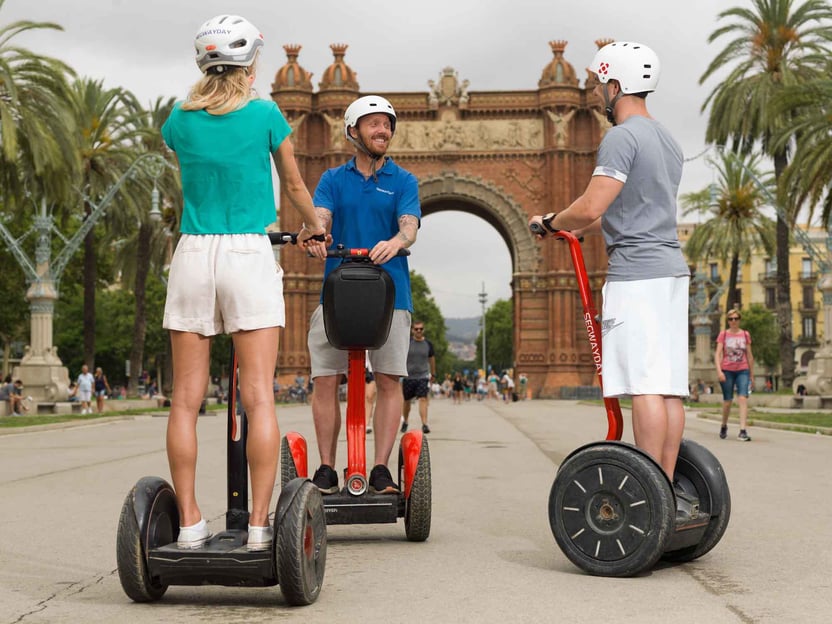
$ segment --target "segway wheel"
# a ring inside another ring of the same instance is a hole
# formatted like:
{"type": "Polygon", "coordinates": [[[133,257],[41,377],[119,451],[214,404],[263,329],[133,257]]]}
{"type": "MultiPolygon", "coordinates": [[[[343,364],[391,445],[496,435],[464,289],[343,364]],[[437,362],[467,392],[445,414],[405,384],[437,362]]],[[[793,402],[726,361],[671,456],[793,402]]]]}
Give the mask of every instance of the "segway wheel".
{"type": "Polygon", "coordinates": [[[295,479],[283,488],[278,501],[274,529],[276,548],[276,568],[279,585],[286,600],[292,606],[309,605],[317,599],[322,586],[325,568],[327,544],[325,512],[320,491],[308,479],[295,479]]]}
{"type": "Polygon", "coordinates": [[[572,563],[593,575],[615,577],[634,576],[652,567],[660,558],[673,527],[674,515],[674,499],[671,485],[660,467],[647,455],[633,446],[625,443],[597,443],[580,449],[567,458],[558,471],[549,496],[549,515],[550,525],[558,545],[572,563]]]}
{"type": "Polygon", "coordinates": [[[178,535],[179,519],[175,495],[171,486],[162,480],[154,478],[146,478],[139,481],[127,496],[122,507],[117,534],[117,568],[120,581],[125,594],[135,602],[148,602],[160,599],[169,587],[149,577],[147,565],[147,552],[151,549],[165,545],[175,541],[178,535]],[[139,524],[140,517],[143,527],[139,524]]]}
{"type": "Polygon", "coordinates": [[[700,511],[710,513],[711,518],[703,536],[699,543],[693,546],[665,553],[662,559],[673,562],[685,562],[693,560],[709,552],[720,540],[727,529],[731,512],[731,502],[728,484],[723,468],[717,458],[705,447],[690,440],[683,440],[681,446],[674,473],[674,478],[678,488],[699,498],[700,511]]]}
{"type": "Polygon", "coordinates": [[[281,487],[285,487],[291,480],[298,478],[297,471],[289,445],[288,438],[284,436],[281,441],[280,458],[280,465],[281,487]]]}
{"type": "Polygon", "coordinates": [[[432,492],[430,458],[427,438],[423,436],[417,465],[409,495],[405,502],[405,512],[404,517],[406,536],[409,541],[422,542],[428,539],[430,533],[431,521],[432,492]]]}

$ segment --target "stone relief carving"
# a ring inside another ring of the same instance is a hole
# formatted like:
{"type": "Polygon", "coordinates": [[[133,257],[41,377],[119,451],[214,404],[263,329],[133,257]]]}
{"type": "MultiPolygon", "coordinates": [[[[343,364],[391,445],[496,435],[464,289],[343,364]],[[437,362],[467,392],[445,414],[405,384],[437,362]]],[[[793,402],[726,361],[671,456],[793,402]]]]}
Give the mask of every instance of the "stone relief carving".
{"type": "Polygon", "coordinates": [[[598,123],[600,131],[600,136],[602,139],[605,134],[613,125],[608,121],[605,113],[601,110],[593,108],[591,110],[593,115],[596,119],[598,123]]]}
{"type": "Polygon", "coordinates": [[[577,110],[573,109],[567,113],[562,113],[558,114],[551,110],[547,110],[546,113],[553,123],[555,144],[558,147],[566,147],[568,142],[569,132],[569,122],[575,114],[577,110]]]}
{"type": "Polygon", "coordinates": [[[292,131],[290,135],[290,138],[293,144],[295,142],[298,130],[300,126],[303,122],[306,117],[306,113],[303,113],[292,119],[287,120],[290,126],[292,131]]]}
{"type": "Polygon", "coordinates": [[[468,91],[469,81],[465,80],[460,84],[458,77],[458,72],[451,67],[446,67],[440,73],[438,81],[428,80],[428,85],[430,89],[428,96],[428,103],[431,109],[435,110],[441,105],[446,106],[459,105],[460,108],[465,108],[469,100],[469,96],[468,91]]]}
{"type": "Polygon", "coordinates": [[[325,112],[324,111],[323,116],[329,127],[330,145],[331,149],[344,149],[346,146],[346,138],[344,132],[344,120],[342,116],[333,116],[325,112]]]}
{"type": "Polygon", "coordinates": [[[464,149],[485,151],[500,150],[534,150],[543,148],[543,121],[538,119],[526,120],[493,120],[426,122],[417,121],[401,122],[397,124],[395,139],[391,145],[391,151],[451,151],[464,149]]]}

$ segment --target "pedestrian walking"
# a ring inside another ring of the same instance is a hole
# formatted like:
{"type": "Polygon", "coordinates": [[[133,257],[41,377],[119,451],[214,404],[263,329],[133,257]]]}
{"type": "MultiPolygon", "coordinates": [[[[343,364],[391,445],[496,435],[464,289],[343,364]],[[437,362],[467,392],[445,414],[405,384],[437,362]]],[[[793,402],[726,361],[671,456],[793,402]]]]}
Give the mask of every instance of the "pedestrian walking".
{"type": "Polygon", "coordinates": [[[407,366],[408,376],[402,379],[403,406],[401,432],[407,432],[411,401],[415,398],[418,402],[423,434],[431,433],[428,423],[429,387],[430,383],[435,377],[436,368],[434,351],[432,343],[425,336],[425,326],[423,321],[413,322],[411,329],[412,334],[407,357],[407,366]]]}
{"type": "Polygon", "coordinates": [[[739,309],[733,308],[726,315],[728,328],[719,332],[715,353],[715,363],[718,379],[722,388],[723,398],[720,438],[726,439],[728,430],[728,421],[736,390],[739,413],[739,426],[738,441],[752,441],[747,431],[748,397],[753,384],[753,366],[754,360],[751,346],[752,340],[749,332],[741,328],[740,323],[742,317],[739,309]]]}

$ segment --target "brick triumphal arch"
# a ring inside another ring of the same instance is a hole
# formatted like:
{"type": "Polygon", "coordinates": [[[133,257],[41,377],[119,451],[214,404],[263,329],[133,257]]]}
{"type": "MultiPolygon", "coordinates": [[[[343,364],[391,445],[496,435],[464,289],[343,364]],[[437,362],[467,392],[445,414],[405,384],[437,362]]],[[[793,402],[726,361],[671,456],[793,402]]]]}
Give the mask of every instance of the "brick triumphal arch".
{"type": "MultiPolygon", "coordinates": [[[[389,98],[397,111],[397,128],[390,152],[398,163],[418,176],[423,215],[450,209],[472,213],[488,221],[504,239],[511,255],[516,371],[527,373],[535,396],[557,396],[561,387],[595,384],[593,362],[586,337],[574,274],[566,245],[553,240],[538,244],[525,225],[530,215],[562,210],[583,189],[591,175],[600,138],[608,126],[590,85],[581,86],[574,68],[564,59],[565,41],[551,41],[552,59],[544,68],[536,90],[521,91],[476,91],[451,68],[443,69],[424,92],[374,92],[389,98]]],[[[316,92],[311,74],[297,63],[301,45],[286,45],[287,62],[276,74],[271,94],[293,127],[293,139],[300,170],[311,190],[326,169],[344,163],[354,152],[343,136],[343,110],[361,94],[355,73],[344,60],[347,45],[331,45],[335,61],[324,71],[316,92]]],[[[309,318],[318,301],[323,266],[297,252],[286,251],[282,256],[288,323],[280,349],[279,369],[284,379],[309,370],[306,336],[309,318]]],[[[592,237],[583,248],[593,291],[598,299],[607,260],[600,237],[592,237]]],[[[295,230],[301,225],[299,216],[281,196],[280,229],[295,230]]]]}

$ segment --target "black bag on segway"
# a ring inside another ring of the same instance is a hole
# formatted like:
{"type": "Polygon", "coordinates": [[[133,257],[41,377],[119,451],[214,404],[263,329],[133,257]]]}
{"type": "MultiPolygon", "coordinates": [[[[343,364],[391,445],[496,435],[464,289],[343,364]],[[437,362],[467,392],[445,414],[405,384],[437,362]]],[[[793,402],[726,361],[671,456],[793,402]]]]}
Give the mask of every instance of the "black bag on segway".
{"type": "Polygon", "coordinates": [[[388,336],[392,320],[395,298],[395,286],[389,274],[376,265],[364,262],[345,262],[332,271],[326,278],[323,288],[323,304],[324,326],[328,340],[333,347],[343,350],[356,349],[374,350],[384,345],[388,336]]]}

